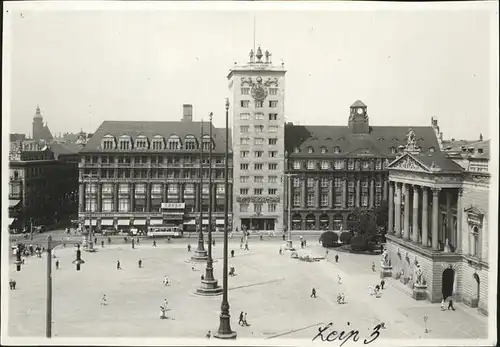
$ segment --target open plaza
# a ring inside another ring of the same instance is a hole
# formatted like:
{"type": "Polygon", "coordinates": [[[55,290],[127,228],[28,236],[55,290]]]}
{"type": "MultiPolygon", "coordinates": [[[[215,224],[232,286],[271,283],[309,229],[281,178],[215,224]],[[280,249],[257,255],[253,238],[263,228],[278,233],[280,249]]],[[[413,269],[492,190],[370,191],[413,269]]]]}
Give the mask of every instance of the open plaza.
{"type": "MultiPolygon", "coordinates": [[[[380,283],[380,255],[364,255],[341,252],[331,249],[326,259],[314,262],[307,262],[290,258],[290,252],[278,250],[284,245],[281,237],[269,238],[265,236],[261,241],[258,237],[250,237],[248,252],[240,248],[240,237],[229,239],[229,252],[235,251],[234,257],[229,257],[229,265],[235,268],[236,276],[229,276],[228,288],[232,329],[237,332],[238,338],[283,339],[312,339],[317,335],[318,329],[332,322],[332,329],[339,331],[357,329],[361,338],[368,338],[377,324],[386,323],[379,339],[409,339],[425,338],[482,339],[488,337],[487,317],[460,303],[455,304],[456,311],[441,311],[439,304],[414,300],[405,293],[394,279],[388,277],[380,299],[368,294],[368,287],[380,283]],[[238,317],[241,311],[247,313],[248,327],[238,326],[238,317]],[[346,304],[337,304],[337,293],[345,293],[346,304]],[[317,298],[311,298],[311,289],[316,288],[317,298]],[[425,333],[424,315],[429,316],[425,333]],[[335,255],[339,255],[339,262],[335,263],[335,255]],[[376,263],[376,270],[372,271],[372,263],[376,263]]],[[[197,238],[184,238],[170,241],[159,240],[154,248],[151,239],[143,239],[133,250],[130,243],[105,243],[103,249],[98,240],[98,251],[93,253],[81,252],[85,262],[79,272],[74,269],[75,247],[69,246],[56,248],[53,263],[59,260],[59,270],[53,264],[53,337],[136,337],[205,338],[208,331],[217,332],[222,296],[201,297],[194,294],[200,285],[201,275],[205,273],[205,263],[192,263],[187,248],[188,243],[196,250],[197,238]],[[167,319],[159,319],[160,307],[167,299],[167,319]],[[167,287],[162,283],[166,275],[171,282],[167,287]],[[103,294],[107,299],[107,305],[101,305],[103,294]],[[123,269],[117,271],[117,260],[123,269]],[[142,258],[142,269],[137,265],[142,258]]],[[[13,337],[41,337],[45,335],[46,273],[47,260],[45,252],[41,258],[29,257],[19,273],[11,264],[9,277],[17,282],[16,290],[9,290],[9,303],[8,336],[13,337]]],[[[215,277],[222,286],[222,240],[218,238],[213,248],[215,277]]],[[[317,236],[309,236],[305,251],[317,257],[325,257],[325,250],[317,241],[317,236]]],[[[299,247],[298,238],[294,237],[294,246],[299,247]]]]}

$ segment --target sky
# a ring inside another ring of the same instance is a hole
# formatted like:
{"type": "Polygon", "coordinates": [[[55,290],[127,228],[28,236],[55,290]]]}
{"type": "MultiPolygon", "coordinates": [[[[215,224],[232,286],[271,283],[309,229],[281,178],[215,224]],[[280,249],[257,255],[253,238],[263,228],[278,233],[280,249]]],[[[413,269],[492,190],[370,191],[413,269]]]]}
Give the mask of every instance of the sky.
{"type": "Polygon", "coordinates": [[[52,133],[85,131],[93,133],[104,120],[181,120],[183,103],[192,103],[195,121],[213,112],[215,126],[224,126],[224,101],[228,94],[227,74],[234,63],[246,63],[254,41],[254,16],[256,25],[254,42],[273,53],[273,62],[286,67],[285,120],[304,125],[347,125],[350,104],[359,99],[367,105],[371,125],[431,125],[431,117],[437,118],[445,138],[478,139],[481,132],[488,139],[491,135],[489,120],[492,115],[492,78],[499,73],[492,70],[492,16],[487,10],[449,11],[384,11],[376,10],[354,11],[293,11],[286,9],[278,11],[133,11],[44,11],[24,9],[9,12],[11,40],[10,110],[11,132],[31,134],[33,115],[38,104],[52,133]]]}

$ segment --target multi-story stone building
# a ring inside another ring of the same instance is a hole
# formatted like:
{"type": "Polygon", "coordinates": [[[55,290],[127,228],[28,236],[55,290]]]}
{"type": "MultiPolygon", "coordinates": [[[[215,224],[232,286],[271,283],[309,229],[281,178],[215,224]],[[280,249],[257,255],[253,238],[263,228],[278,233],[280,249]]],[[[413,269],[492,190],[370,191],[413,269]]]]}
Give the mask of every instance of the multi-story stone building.
{"type": "MultiPolygon", "coordinates": [[[[203,126],[203,137],[201,133],[201,122],[193,122],[192,105],[184,105],[182,121],[149,122],[145,121],[104,121],[87,143],[81,152],[81,161],[79,165],[79,219],[82,224],[96,226],[100,228],[115,228],[124,230],[134,227],[144,230],[149,226],[177,226],[186,231],[195,231],[200,209],[199,194],[201,189],[203,211],[208,211],[209,197],[209,190],[212,190],[213,215],[218,225],[224,225],[224,177],[225,129],[212,127],[212,139],[209,135],[209,123],[205,122],[203,126]],[[212,187],[208,187],[208,154],[209,146],[213,147],[212,162],[212,187]],[[200,146],[203,146],[203,186],[200,185],[200,146]]],[[[233,173],[229,165],[230,190],[233,173]]],[[[203,224],[208,226],[208,218],[204,217],[203,224]]]]}
{"type": "MultiPolygon", "coordinates": [[[[375,208],[388,198],[388,165],[401,152],[410,126],[370,126],[367,106],[359,100],[351,105],[347,126],[314,126],[287,124],[285,129],[286,167],[290,185],[286,190],[292,194],[286,198],[285,220],[291,214],[291,225],[293,230],[313,230],[328,229],[332,230],[349,229],[350,214],[357,208],[375,208]],[[291,201],[291,211],[289,211],[288,203],[289,197],[291,201]]],[[[432,125],[427,127],[412,127],[418,135],[420,144],[427,153],[440,152],[439,133],[436,121],[432,120],[432,125]]]]}
{"type": "Polygon", "coordinates": [[[76,177],[78,177],[77,164],[66,160],[68,154],[74,158],[77,154],[67,151],[63,153],[59,152],[58,148],[53,149],[42,143],[35,141],[11,142],[9,169],[9,224],[12,228],[19,229],[29,226],[32,222],[35,225],[51,225],[69,216],[76,209],[77,185],[76,177]]]}
{"type": "Polygon", "coordinates": [[[449,297],[462,301],[486,314],[488,310],[488,232],[490,175],[488,171],[489,151],[489,141],[481,141],[449,149],[445,152],[427,153],[423,151],[417,138],[419,134],[417,129],[408,139],[408,143],[402,155],[389,165],[389,218],[387,240],[388,257],[391,261],[392,275],[400,280],[403,287],[413,290],[415,298],[424,298],[434,302],[438,302],[449,297]],[[415,294],[418,289],[422,295],[415,294]]]}
{"type": "Polygon", "coordinates": [[[233,205],[234,218],[233,222],[235,227],[256,230],[283,230],[283,180],[282,175],[284,171],[284,107],[285,75],[286,71],[283,66],[272,65],[271,54],[267,51],[263,54],[260,46],[255,53],[251,50],[249,62],[243,65],[236,65],[232,67],[228,76],[232,117],[233,140],[234,184],[233,194],[235,197],[233,205]]]}

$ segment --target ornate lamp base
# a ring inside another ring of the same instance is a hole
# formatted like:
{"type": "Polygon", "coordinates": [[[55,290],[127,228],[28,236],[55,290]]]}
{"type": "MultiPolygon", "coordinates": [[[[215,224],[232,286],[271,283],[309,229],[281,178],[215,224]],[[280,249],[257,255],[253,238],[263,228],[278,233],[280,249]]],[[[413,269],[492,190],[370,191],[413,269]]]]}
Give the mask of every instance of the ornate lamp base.
{"type": "Polygon", "coordinates": [[[381,280],[382,279],[386,277],[392,277],[392,266],[387,266],[381,265],[380,276],[381,280]]]}
{"type": "Polygon", "coordinates": [[[413,290],[413,296],[412,294],[413,299],[417,300],[425,300],[427,299],[427,295],[426,291],[427,287],[426,285],[419,284],[415,284],[413,290]]]}
{"type": "Polygon", "coordinates": [[[201,280],[201,287],[196,290],[195,294],[201,296],[217,296],[222,294],[223,293],[223,289],[222,287],[218,285],[218,281],[216,280],[201,280]]]}
{"type": "Polygon", "coordinates": [[[285,245],[285,250],[289,251],[293,251],[296,249],[293,247],[293,243],[292,240],[288,240],[287,243],[286,247],[285,245]]]}
{"type": "Polygon", "coordinates": [[[208,257],[207,251],[205,250],[201,251],[197,250],[195,250],[193,255],[190,260],[194,262],[206,262],[208,257]]]}

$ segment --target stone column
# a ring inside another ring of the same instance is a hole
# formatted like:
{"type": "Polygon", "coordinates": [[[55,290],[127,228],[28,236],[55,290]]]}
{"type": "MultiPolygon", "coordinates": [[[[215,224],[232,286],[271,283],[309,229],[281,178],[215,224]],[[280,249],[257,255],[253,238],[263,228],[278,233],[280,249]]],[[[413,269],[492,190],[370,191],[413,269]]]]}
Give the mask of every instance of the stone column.
{"type": "Polygon", "coordinates": [[[151,212],[151,183],[147,182],[149,183],[146,183],[146,212],[151,212]]]}
{"type": "Polygon", "coordinates": [[[453,235],[453,220],[451,210],[451,193],[450,189],[445,190],[446,202],[446,222],[447,230],[445,231],[445,235],[443,239],[443,240],[444,241],[446,246],[446,238],[452,244],[456,243],[455,242],[455,235],[453,235]]]}
{"type": "Polygon", "coordinates": [[[419,188],[416,184],[413,187],[413,215],[412,219],[413,223],[412,230],[413,232],[412,237],[412,241],[414,242],[418,242],[419,234],[419,188]]]}
{"type": "MultiPolygon", "coordinates": [[[[233,211],[233,184],[231,183],[228,184],[228,189],[230,194],[229,195],[229,206],[228,211],[232,213],[233,211]]],[[[229,220],[231,219],[230,217],[229,220]]]]}
{"type": "Polygon", "coordinates": [[[130,212],[134,212],[135,210],[135,185],[134,183],[130,183],[130,192],[129,190],[130,198],[130,207],[129,205],[130,212]]]}
{"type": "Polygon", "coordinates": [[[424,186],[422,188],[422,245],[425,247],[429,246],[428,245],[428,188],[424,186]]]}
{"type": "Polygon", "coordinates": [[[102,183],[97,183],[97,212],[102,212],[102,183]]]}
{"type": "Polygon", "coordinates": [[[169,184],[165,183],[163,185],[163,199],[162,199],[164,203],[168,202],[168,185],[169,184]]]}
{"type": "Polygon", "coordinates": [[[217,185],[216,183],[212,183],[212,188],[211,186],[212,192],[212,212],[214,212],[216,211],[217,201],[217,185]]]}
{"type": "Polygon", "coordinates": [[[355,205],[356,207],[360,207],[361,205],[360,201],[361,199],[361,182],[359,178],[357,178],[356,181],[356,201],[355,205]]]}
{"type": "Polygon", "coordinates": [[[200,212],[199,203],[200,205],[200,196],[199,198],[200,190],[200,185],[199,183],[195,183],[195,212],[200,212]]]}
{"type": "Polygon", "coordinates": [[[463,190],[461,187],[459,190],[458,188],[457,209],[457,245],[456,252],[462,252],[463,245],[462,244],[462,236],[463,214],[464,214],[463,207],[463,190]]]}
{"type": "Polygon", "coordinates": [[[440,189],[438,188],[434,188],[432,189],[433,195],[432,216],[432,249],[434,250],[438,250],[438,226],[439,220],[438,216],[439,210],[439,195],[440,189]]]}
{"type": "Polygon", "coordinates": [[[113,210],[116,212],[118,212],[119,209],[118,208],[119,199],[118,195],[119,191],[119,185],[120,184],[116,183],[114,185],[114,199],[113,210]]]}
{"type": "Polygon", "coordinates": [[[393,234],[394,232],[394,188],[392,183],[388,181],[389,192],[389,196],[387,201],[388,205],[388,220],[387,233],[389,234],[393,234]]]}
{"type": "Polygon", "coordinates": [[[394,200],[395,206],[395,212],[394,214],[395,224],[394,228],[395,236],[400,237],[401,237],[401,207],[402,195],[401,184],[398,182],[393,183],[395,184],[396,192],[394,200]]]}
{"type": "Polygon", "coordinates": [[[185,201],[184,196],[184,192],[185,184],[183,183],[179,183],[179,200],[182,204],[185,201]]]}
{"type": "Polygon", "coordinates": [[[333,177],[330,181],[329,179],[329,194],[328,205],[329,209],[333,209],[334,207],[334,184],[333,177]]]}
{"type": "Polygon", "coordinates": [[[84,183],[79,183],[79,212],[84,212],[85,210],[85,194],[84,183]]]}
{"type": "Polygon", "coordinates": [[[370,186],[369,207],[372,208],[375,206],[375,180],[376,179],[372,178],[370,180],[370,186]]]}
{"type": "Polygon", "coordinates": [[[382,195],[383,193],[382,199],[383,201],[387,201],[388,197],[388,194],[390,197],[390,192],[388,192],[389,184],[388,180],[386,180],[382,178],[383,180],[383,188],[382,195]]]}
{"type": "Polygon", "coordinates": [[[348,205],[347,202],[347,179],[345,176],[343,179],[342,196],[342,208],[345,209],[346,209],[348,205]]]}
{"type": "Polygon", "coordinates": [[[409,186],[408,184],[404,184],[404,197],[405,201],[404,210],[404,230],[403,237],[406,241],[410,239],[410,193],[409,186]]]}
{"type": "Polygon", "coordinates": [[[306,179],[302,179],[304,180],[301,180],[301,206],[304,210],[307,206],[307,196],[306,198],[307,190],[307,183],[306,179]]]}
{"type": "Polygon", "coordinates": [[[321,205],[320,204],[321,195],[320,184],[320,180],[318,177],[315,182],[315,208],[319,209],[321,205]]]}

